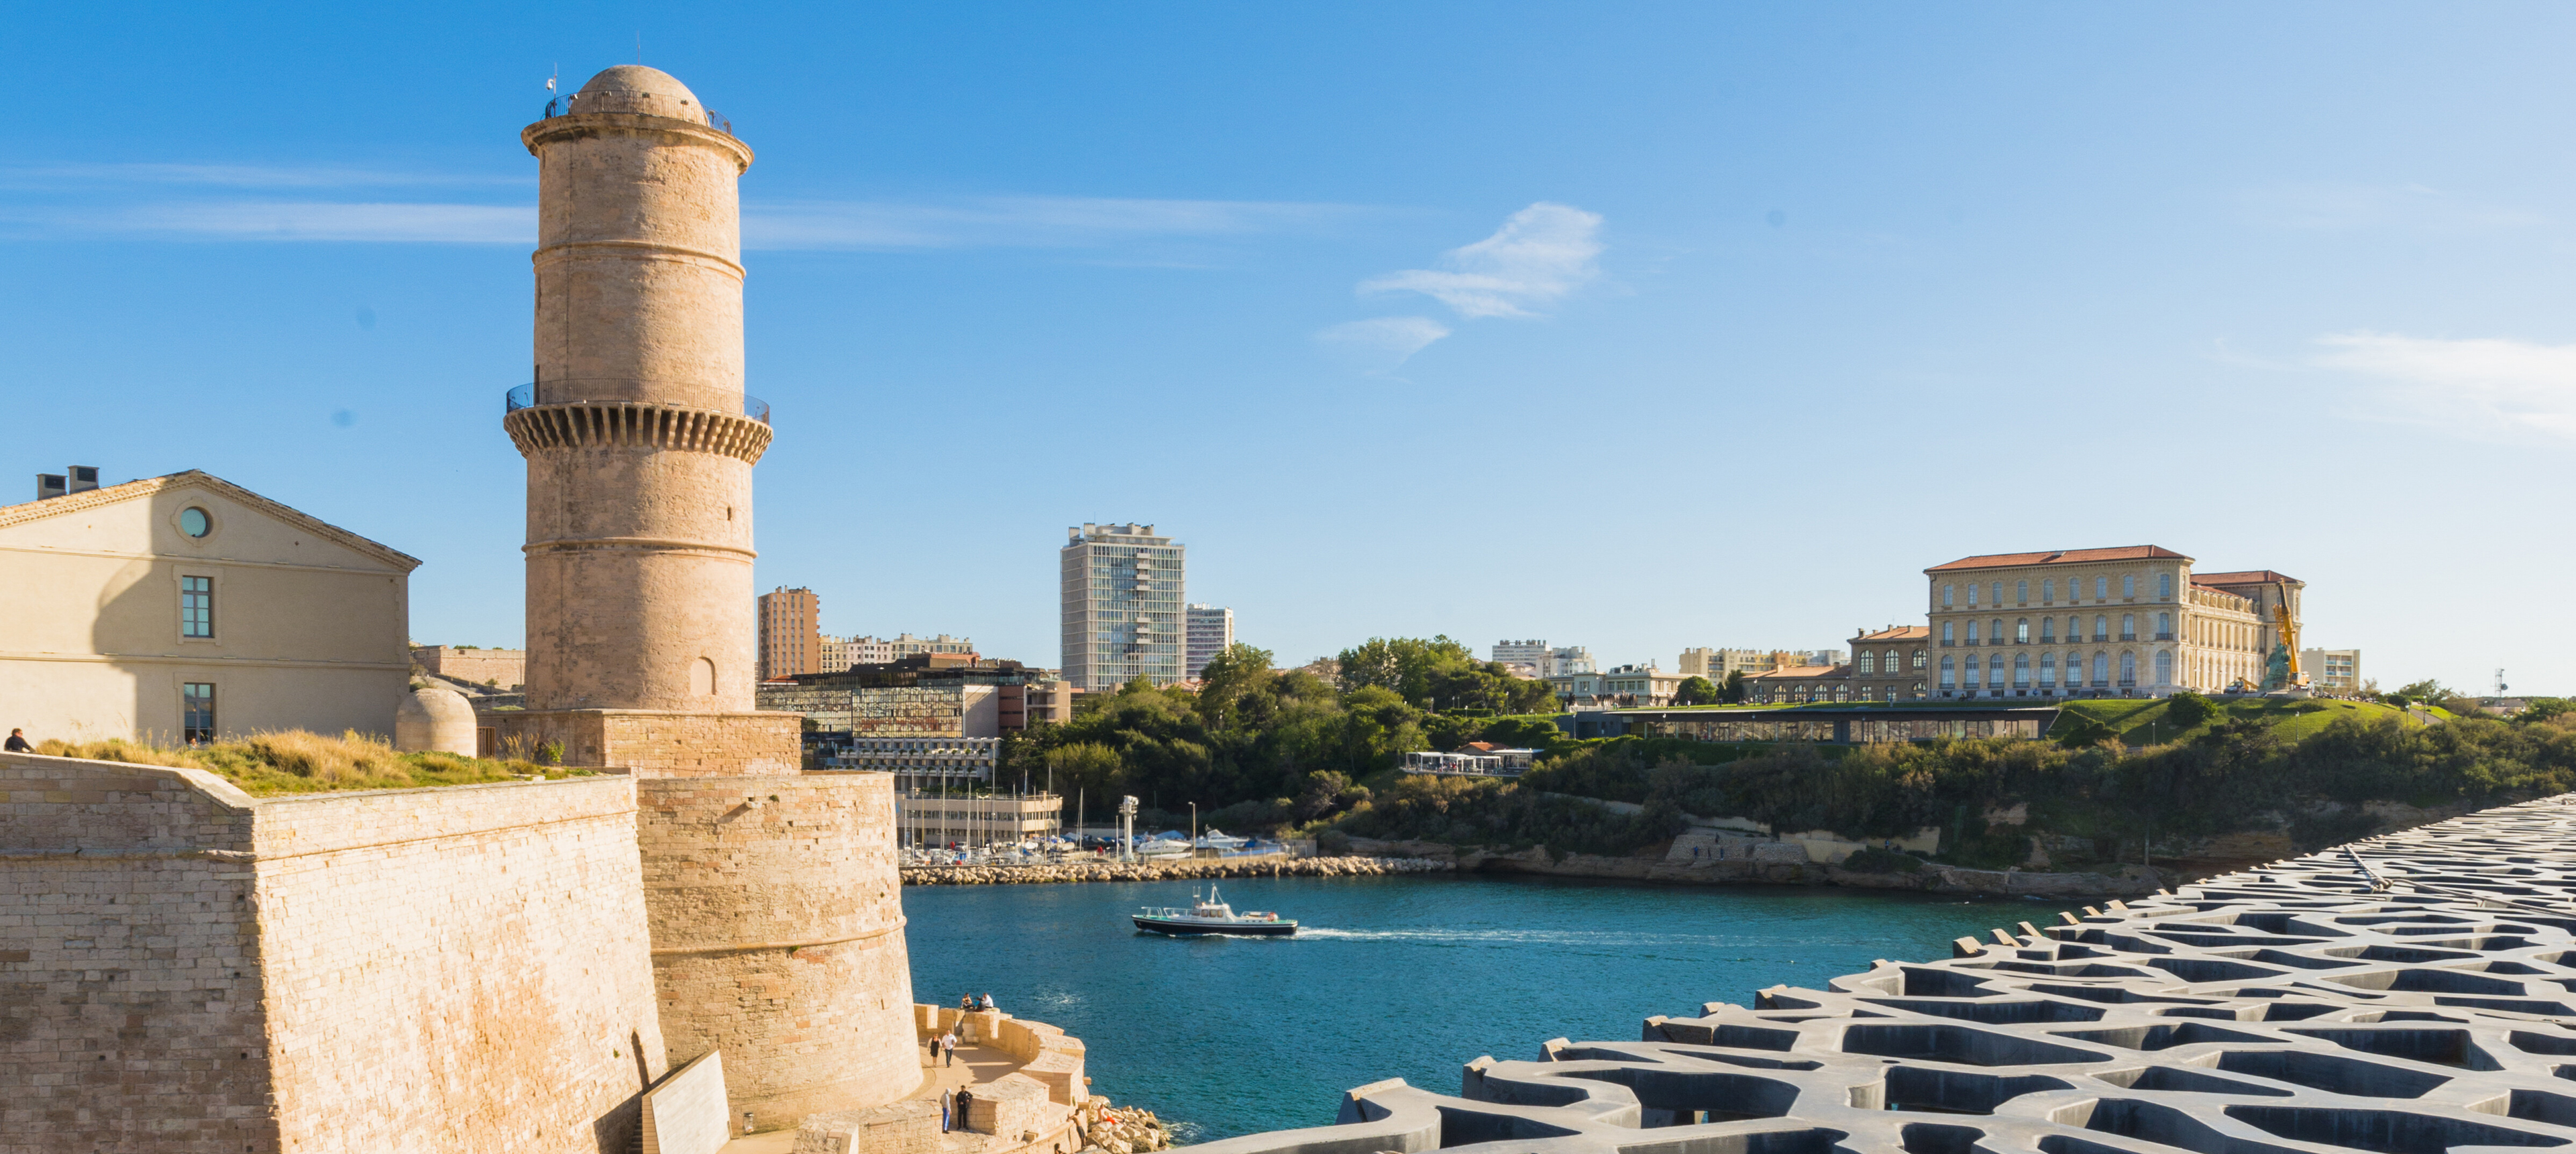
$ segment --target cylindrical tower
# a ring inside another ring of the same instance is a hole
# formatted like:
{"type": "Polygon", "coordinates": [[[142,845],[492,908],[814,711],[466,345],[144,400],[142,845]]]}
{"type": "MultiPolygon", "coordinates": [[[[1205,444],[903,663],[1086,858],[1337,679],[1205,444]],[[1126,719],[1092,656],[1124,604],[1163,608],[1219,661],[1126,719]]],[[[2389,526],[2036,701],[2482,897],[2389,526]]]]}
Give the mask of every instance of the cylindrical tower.
{"type": "Polygon", "coordinates": [[[661,71],[628,64],[602,71],[569,100],[568,111],[526,127],[521,138],[540,162],[540,243],[533,260],[536,283],[534,382],[513,399],[505,424],[527,461],[527,705],[530,710],[601,709],[744,713],[754,708],[756,634],[753,614],[751,473],[772,438],[765,407],[744,397],[742,298],[737,181],[753,159],[750,148],[715,126],[689,89],[661,71]]]}
{"type": "Polygon", "coordinates": [[[527,461],[527,711],[487,716],[508,743],[561,752],[566,763],[620,767],[637,778],[639,844],[662,1030],[672,1067],[720,1050],[734,1119],[748,1111],[762,1130],[795,1124],[812,1111],[879,1106],[918,1086],[889,777],[875,774],[799,774],[799,717],[756,710],[751,470],[772,440],[765,406],[744,396],[742,283],[736,182],[753,157],[676,79],[648,67],[619,65],[601,73],[521,137],[541,163],[534,383],[513,392],[504,424],[527,461]]]}

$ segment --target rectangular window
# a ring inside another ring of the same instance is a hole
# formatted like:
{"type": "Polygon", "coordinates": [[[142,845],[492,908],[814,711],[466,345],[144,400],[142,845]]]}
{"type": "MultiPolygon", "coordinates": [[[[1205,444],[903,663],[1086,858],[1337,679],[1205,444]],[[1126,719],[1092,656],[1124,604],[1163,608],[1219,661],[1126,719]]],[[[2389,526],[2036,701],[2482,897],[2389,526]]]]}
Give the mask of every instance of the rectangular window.
{"type": "Polygon", "coordinates": [[[214,741],[216,728],[214,686],[210,683],[182,683],[182,735],[185,742],[194,744],[214,741]]]}
{"type": "Polygon", "coordinates": [[[181,576],[182,637],[211,639],[214,635],[211,578],[199,576],[181,576]]]}

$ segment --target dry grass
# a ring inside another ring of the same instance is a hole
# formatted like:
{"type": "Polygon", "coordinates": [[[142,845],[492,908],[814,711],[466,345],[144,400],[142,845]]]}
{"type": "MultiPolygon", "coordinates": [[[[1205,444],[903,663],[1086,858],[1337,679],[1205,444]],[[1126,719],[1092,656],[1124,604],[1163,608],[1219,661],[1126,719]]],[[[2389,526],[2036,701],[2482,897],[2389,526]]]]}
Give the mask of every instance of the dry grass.
{"type": "Polygon", "coordinates": [[[304,731],[270,731],[240,739],[189,747],[117,739],[77,743],[50,739],[37,746],[41,754],[147,765],[198,768],[219,774],[252,795],[263,796],[343,790],[400,789],[511,781],[542,772],[565,773],[521,761],[489,760],[438,752],[399,753],[381,738],[349,731],[335,737],[304,731]]]}

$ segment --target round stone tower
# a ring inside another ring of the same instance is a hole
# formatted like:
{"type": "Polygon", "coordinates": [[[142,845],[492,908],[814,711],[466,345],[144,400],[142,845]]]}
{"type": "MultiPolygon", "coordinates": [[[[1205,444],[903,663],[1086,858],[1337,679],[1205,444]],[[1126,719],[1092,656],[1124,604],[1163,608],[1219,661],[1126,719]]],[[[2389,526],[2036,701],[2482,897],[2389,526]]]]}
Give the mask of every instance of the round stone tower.
{"type": "Polygon", "coordinates": [[[540,239],[535,258],[534,382],[508,415],[507,427],[527,459],[527,708],[745,712],[754,708],[756,625],[753,613],[751,473],[772,438],[765,407],[743,394],[743,299],[736,181],[753,160],[750,148],[714,126],[690,90],[658,70],[628,64],[603,71],[569,99],[569,111],[526,127],[521,137],[540,162],[540,239]]]}
{"type": "Polygon", "coordinates": [[[641,65],[606,69],[521,136],[541,165],[533,383],[512,391],[503,424],[527,461],[527,710],[486,715],[511,753],[624,770],[636,778],[639,847],[662,1028],[672,1066],[721,1050],[732,1116],[772,1130],[819,1111],[875,1106],[905,1096],[919,1083],[888,774],[800,773],[800,717],[757,710],[751,471],[773,439],[766,406],[745,396],[737,181],[753,154],[676,79],[641,65]]]}

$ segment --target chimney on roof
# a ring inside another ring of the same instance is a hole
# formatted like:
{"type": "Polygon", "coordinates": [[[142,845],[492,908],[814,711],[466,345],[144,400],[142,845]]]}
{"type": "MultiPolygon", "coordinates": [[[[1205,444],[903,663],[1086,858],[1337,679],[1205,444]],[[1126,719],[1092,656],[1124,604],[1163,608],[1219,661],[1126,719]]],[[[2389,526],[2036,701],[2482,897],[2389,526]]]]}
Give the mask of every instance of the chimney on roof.
{"type": "Polygon", "coordinates": [[[99,488],[99,467],[74,465],[67,468],[67,493],[79,493],[99,488]]]}
{"type": "Polygon", "coordinates": [[[67,479],[64,475],[39,473],[37,477],[37,499],[42,500],[65,495],[67,491],[67,479]]]}

